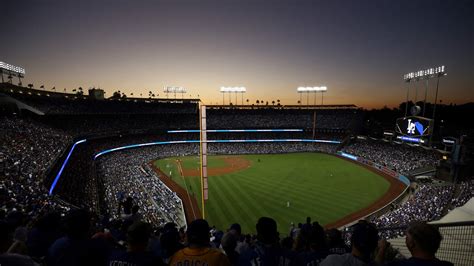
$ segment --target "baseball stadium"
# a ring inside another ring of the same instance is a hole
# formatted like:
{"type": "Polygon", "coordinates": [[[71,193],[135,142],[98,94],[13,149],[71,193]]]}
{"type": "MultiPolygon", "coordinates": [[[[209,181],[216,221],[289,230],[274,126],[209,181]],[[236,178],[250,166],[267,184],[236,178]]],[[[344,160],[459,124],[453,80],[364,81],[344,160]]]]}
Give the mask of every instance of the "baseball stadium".
{"type": "Polygon", "coordinates": [[[439,1],[424,5],[423,1],[332,3],[313,1],[235,1],[94,1],[74,2],[52,0],[57,4],[16,1],[1,2],[5,41],[0,43],[0,265],[77,266],[232,266],[401,265],[474,265],[474,127],[468,118],[474,116],[473,77],[468,72],[473,69],[472,21],[473,5],[467,1],[439,1]]]}

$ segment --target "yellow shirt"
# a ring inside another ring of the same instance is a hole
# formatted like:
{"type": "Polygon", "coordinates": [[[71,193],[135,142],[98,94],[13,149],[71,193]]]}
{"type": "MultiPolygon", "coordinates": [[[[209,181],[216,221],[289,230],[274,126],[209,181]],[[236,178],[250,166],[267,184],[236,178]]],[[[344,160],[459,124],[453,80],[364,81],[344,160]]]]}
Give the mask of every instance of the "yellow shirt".
{"type": "Polygon", "coordinates": [[[176,252],[171,258],[169,265],[172,266],[219,266],[221,265],[226,266],[230,266],[230,263],[226,255],[221,252],[217,249],[207,247],[199,248],[189,248],[187,247],[176,252]]]}

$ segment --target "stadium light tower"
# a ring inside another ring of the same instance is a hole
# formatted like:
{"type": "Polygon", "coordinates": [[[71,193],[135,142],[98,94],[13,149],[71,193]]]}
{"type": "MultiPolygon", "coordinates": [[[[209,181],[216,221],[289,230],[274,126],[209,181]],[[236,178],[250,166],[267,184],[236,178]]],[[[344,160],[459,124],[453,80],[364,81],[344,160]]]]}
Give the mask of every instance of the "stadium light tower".
{"type": "MultiPolygon", "coordinates": [[[[320,92],[322,94],[327,91],[327,87],[326,86],[314,87],[303,87],[301,86],[297,88],[297,91],[300,95],[300,104],[301,102],[301,97],[302,93],[306,92],[307,94],[307,105],[309,105],[309,93],[314,93],[314,105],[316,105],[316,94],[320,92]]],[[[323,103],[323,97],[322,95],[322,99],[321,106],[323,103]]]]}
{"type": "MultiPolygon", "coordinates": [[[[404,80],[407,84],[407,94],[405,110],[405,117],[407,117],[410,85],[411,82],[413,82],[415,89],[415,105],[416,107],[417,93],[416,82],[425,80],[425,91],[423,107],[423,117],[425,116],[426,104],[428,85],[428,80],[433,78],[437,78],[437,82],[435,95],[435,99],[432,116],[433,123],[432,127],[434,131],[435,116],[439,87],[439,82],[440,78],[447,75],[446,71],[446,67],[443,65],[434,68],[430,68],[408,73],[402,76],[404,80]]],[[[431,145],[432,135],[431,133],[429,142],[431,145]]]]}
{"type": "Polygon", "coordinates": [[[184,95],[187,91],[187,89],[183,87],[175,86],[167,86],[163,88],[164,93],[167,95],[167,99],[169,93],[173,93],[174,95],[174,99],[176,99],[176,95],[177,93],[182,95],[182,100],[184,97],[184,95]]]}
{"type": "MultiPolygon", "coordinates": [[[[20,84],[21,82],[21,78],[23,78],[25,74],[26,73],[24,68],[16,66],[3,62],[0,61],[0,70],[2,81],[3,84],[4,80],[4,76],[3,78],[4,73],[8,75],[9,76],[17,76],[19,80],[20,84]]],[[[11,83],[11,78],[10,81],[11,83]]]]}
{"type": "Polygon", "coordinates": [[[240,93],[241,93],[242,101],[242,106],[243,104],[243,94],[246,93],[246,88],[244,87],[227,87],[224,86],[220,87],[220,92],[223,93],[223,106],[224,104],[224,95],[225,93],[229,93],[229,106],[231,102],[231,94],[234,93],[235,93],[236,100],[236,104],[238,103],[237,100],[237,94],[240,93]]]}

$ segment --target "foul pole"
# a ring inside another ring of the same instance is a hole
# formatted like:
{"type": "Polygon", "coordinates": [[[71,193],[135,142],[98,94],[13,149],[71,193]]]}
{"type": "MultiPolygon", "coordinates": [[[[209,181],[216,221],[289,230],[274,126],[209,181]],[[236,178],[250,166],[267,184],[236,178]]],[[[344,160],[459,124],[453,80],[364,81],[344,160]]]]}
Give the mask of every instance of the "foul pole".
{"type": "Polygon", "coordinates": [[[208,191],[207,168],[207,144],[206,121],[206,106],[201,104],[199,113],[200,125],[200,162],[201,184],[201,188],[202,214],[202,218],[205,219],[205,202],[208,198],[208,191]]]}

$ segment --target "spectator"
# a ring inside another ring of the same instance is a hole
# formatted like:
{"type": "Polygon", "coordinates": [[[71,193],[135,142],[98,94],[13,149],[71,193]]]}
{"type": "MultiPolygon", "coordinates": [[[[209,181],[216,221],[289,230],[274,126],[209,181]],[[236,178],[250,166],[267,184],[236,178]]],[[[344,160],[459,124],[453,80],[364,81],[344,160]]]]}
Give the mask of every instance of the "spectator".
{"type": "Polygon", "coordinates": [[[256,225],[257,235],[257,239],[256,243],[240,256],[239,265],[260,265],[264,266],[279,265],[291,265],[294,261],[294,253],[289,253],[282,249],[279,244],[279,235],[276,222],[272,218],[266,217],[261,217],[256,225]]]}
{"type": "Polygon", "coordinates": [[[171,258],[169,265],[173,266],[186,265],[195,265],[198,263],[209,265],[209,266],[230,265],[230,263],[227,257],[217,249],[210,248],[209,226],[206,220],[200,219],[192,221],[188,228],[186,233],[188,244],[188,246],[176,252],[171,258]]]}
{"type": "Polygon", "coordinates": [[[378,244],[378,232],[374,225],[368,223],[364,221],[361,221],[355,225],[354,224],[351,240],[351,253],[341,254],[343,255],[336,254],[330,255],[320,263],[321,266],[334,265],[369,265],[375,263],[372,256],[378,244]]]}
{"type": "Polygon", "coordinates": [[[40,264],[35,263],[30,257],[18,254],[13,253],[9,251],[14,242],[13,239],[13,232],[14,226],[11,225],[4,221],[0,221],[0,265],[7,265],[30,266],[37,266],[40,264]]]}
{"type": "Polygon", "coordinates": [[[326,231],[326,235],[328,247],[328,252],[331,254],[342,254],[350,252],[350,249],[344,244],[344,240],[343,240],[341,231],[335,228],[333,228],[326,231]]]}
{"type": "Polygon", "coordinates": [[[54,266],[68,265],[72,266],[87,265],[105,265],[108,256],[105,244],[99,239],[90,240],[91,220],[91,216],[89,212],[85,210],[72,210],[67,216],[65,220],[65,228],[66,236],[60,238],[53,243],[49,250],[47,258],[47,265],[54,266]]]}
{"type": "Polygon", "coordinates": [[[237,265],[238,263],[239,257],[239,253],[236,251],[239,238],[238,234],[236,230],[231,230],[224,234],[224,235],[221,241],[222,247],[232,266],[233,265],[237,265]]]}
{"type": "Polygon", "coordinates": [[[410,259],[393,262],[391,265],[410,266],[412,265],[429,266],[445,266],[454,265],[451,263],[446,261],[442,261],[436,258],[435,255],[439,247],[442,240],[442,237],[437,228],[424,222],[416,222],[411,224],[407,231],[406,238],[406,245],[412,256],[410,259]]]}
{"type": "Polygon", "coordinates": [[[324,229],[316,222],[314,222],[309,229],[302,230],[296,241],[295,246],[295,250],[299,251],[297,258],[297,265],[315,265],[319,264],[322,260],[326,258],[328,254],[326,243],[326,239],[324,229]]]}
{"type": "Polygon", "coordinates": [[[152,229],[150,224],[139,221],[131,225],[128,230],[127,235],[127,252],[119,251],[112,255],[109,259],[108,266],[122,265],[149,266],[155,266],[164,265],[161,259],[150,252],[146,250],[148,245],[149,239],[151,235],[152,229]]]}

